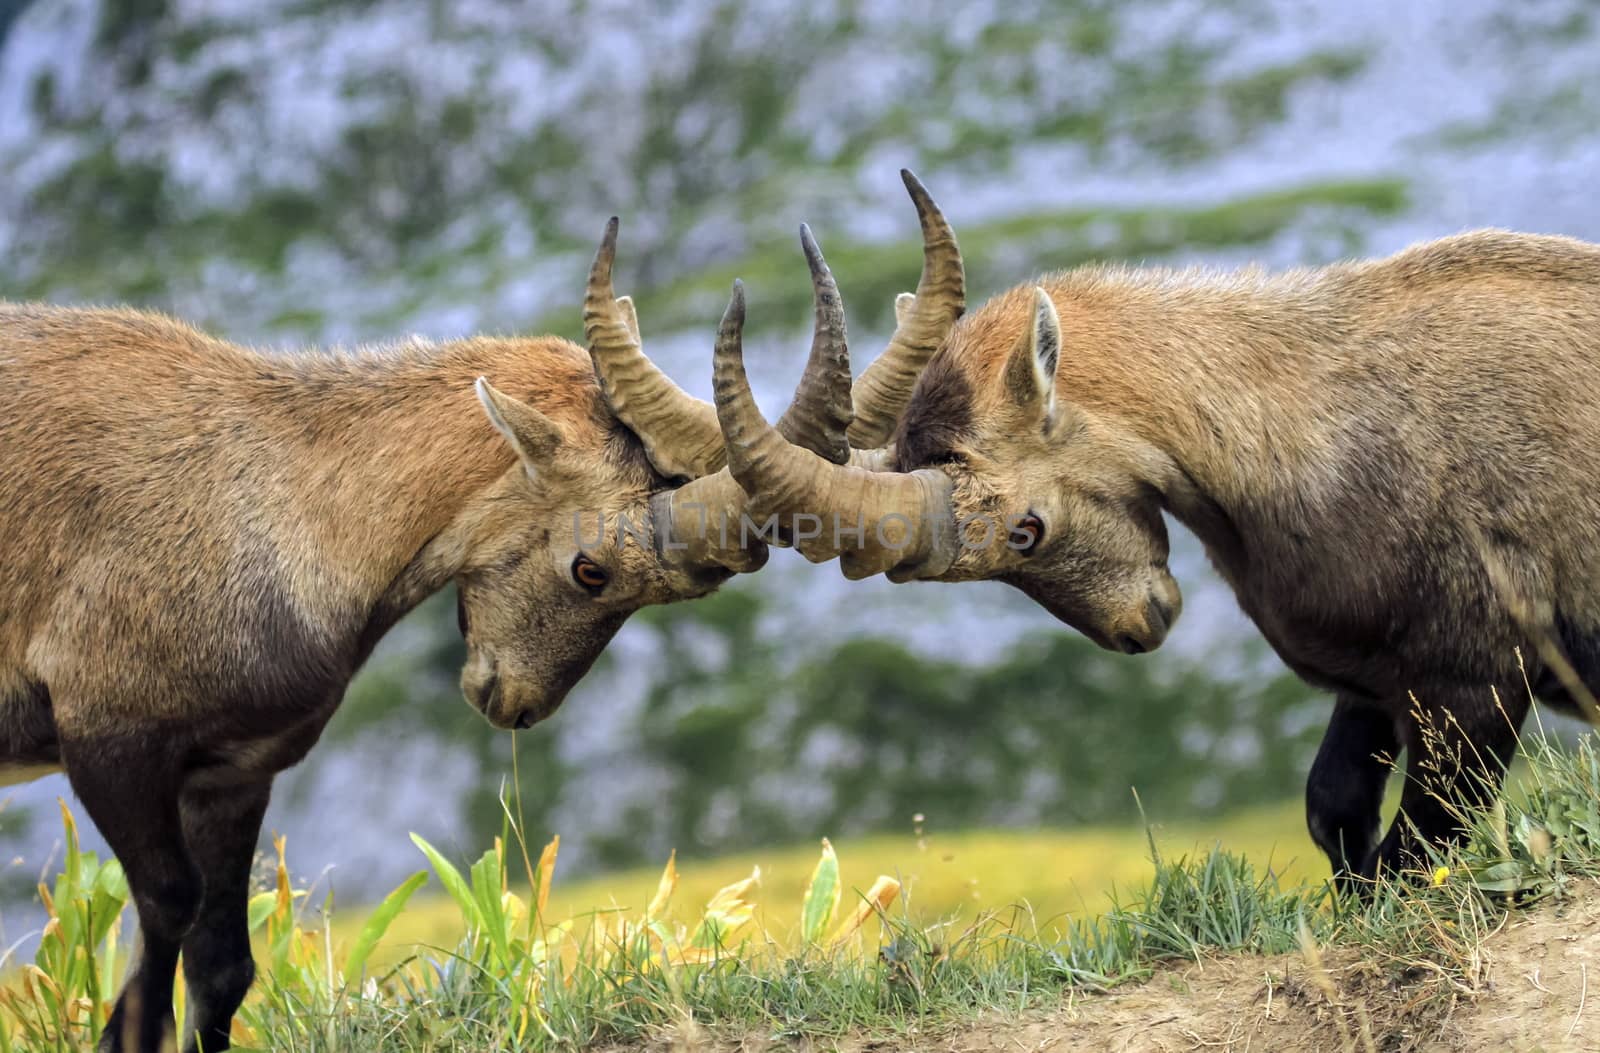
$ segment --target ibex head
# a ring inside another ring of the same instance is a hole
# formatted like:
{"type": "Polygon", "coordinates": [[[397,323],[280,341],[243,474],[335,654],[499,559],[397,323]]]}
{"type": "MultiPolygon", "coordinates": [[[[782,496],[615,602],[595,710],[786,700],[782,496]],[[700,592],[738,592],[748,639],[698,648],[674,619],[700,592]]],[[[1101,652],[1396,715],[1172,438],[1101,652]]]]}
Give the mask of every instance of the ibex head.
{"type": "Polygon", "coordinates": [[[648,548],[619,537],[618,523],[649,524],[649,496],[663,483],[640,454],[637,440],[620,428],[566,429],[543,412],[496,389],[487,379],[479,378],[475,390],[489,418],[517,455],[516,464],[478,501],[464,563],[458,577],[458,620],[469,651],[460,684],[467,699],[498,727],[525,727],[553,712],[635,609],[708,593],[728,575],[709,566],[693,574],[671,573],[648,548]]]}
{"type": "MultiPolygon", "coordinates": [[[[518,465],[500,480],[482,509],[480,535],[459,581],[462,627],[470,651],[461,686],[466,697],[498,726],[524,727],[552,713],[631,613],[644,606],[706,596],[734,574],[755,571],[766,563],[768,540],[788,541],[781,524],[776,537],[750,521],[746,493],[728,470],[716,408],[684,393],[645,357],[632,301],[615,297],[612,280],[618,222],[610,221],[591,271],[584,306],[586,340],[605,406],[619,424],[609,446],[574,441],[553,419],[480,379],[477,392],[490,419],[517,454],[518,465]]],[[[837,287],[808,231],[801,229],[815,295],[815,331],[811,353],[795,397],[775,432],[830,465],[851,460],[851,442],[882,443],[904,409],[917,376],[961,312],[964,294],[959,251],[943,216],[914,177],[904,173],[925,230],[924,273],[914,302],[907,297],[893,343],[853,389],[837,287]]],[[[743,296],[737,293],[719,332],[719,346],[743,325],[743,296]]]]}
{"type": "Polygon", "coordinates": [[[1134,654],[1160,646],[1181,608],[1181,595],[1167,567],[1168,542],[1158,493],[1148,482],[1162,470],[1152,449],[1116,422],[1056,399],[1055,382],[1062,339],[1056,308],[1042,288],[1005,294],[950,331],[944,346],[921,377],[892,447],[879,458],[897,470],[875,474],[833,464],[781,439],[762,418],[749,394],[737,338],[718,344],[718,371],[730,379],[716,391],[731,470],[762,514],[815,515],[845,526],[801,548],[814,561],[840,557],[845,574],[854,579],[885,572],[893,580],[1005,580],[1104,647],[1134,654]]]}

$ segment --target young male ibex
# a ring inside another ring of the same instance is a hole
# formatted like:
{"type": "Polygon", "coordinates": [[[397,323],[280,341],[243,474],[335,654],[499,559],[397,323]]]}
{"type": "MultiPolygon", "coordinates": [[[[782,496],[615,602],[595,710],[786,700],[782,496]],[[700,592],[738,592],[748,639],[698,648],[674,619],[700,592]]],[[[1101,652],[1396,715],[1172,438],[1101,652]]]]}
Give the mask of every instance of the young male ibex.
{"type": "MultiPolygon", "coordinates": [[[[173,975],[181,952],[190,1001],[186,1048],[226,1049],[231,1019],[254,976],[245,916],[249,873],[274,774],[298,761],[317,739],[352,676],[387,629],[428,595],[455,581],[469,657],[461,678],[464,695],[498,727],[525,727],[551,713],[634,609],[707,594],[733,573],[759,568],[767,552],[761,539],[701,530],[703,515],[742,513],[745,495],[722,467],[714,412],[674,388],[644,360],[630,302],[612,297],[613,219],[592,272],[584,309],[589,351],[559,339],[471,339],[328,354],[263,354],[225,343],[167,317],[135,311],[0,305],[0,727],[0,771],[60,767],[126,870],[142,932],[142,954],[104,1034],[105,1049],[157,1051],[171,1028],[173,975]],[[652,543],[576,525],[600,518],[645,532],[652,543]]],[[[893,428],[916,377],[962,309],[961,264],[953,236],[928,194],[907,174],[925,233],[924,277],[892,344],[855,393],[856,414],[893,428]]],[[[852,397],[838,294],[806,234],[817,299],[817,340],[783,433],[835,460],[845,460],[852,397]]]]}
{"type": "Polygon", "coordinates": [[[1333,719],[1308,780],[1310,832],[1342,876],[1393,872],[1431,843],[1459,837],[1461,807],[1493,791],[1515,746],[1532,694],[1562,707],[1572,706],[1558,651],[1590,690],[1600,690],[1600,247],[1564,238],[1481,231],[1416,246],[1390,258],[1276,275],[1087,267],[999,295],[959,323],[924,373],[893,442],[894,475],[832,465],[788,443],[762,422],[744,381],[736,330],[719,347],[718,402],[732,469],[759,513],[836,516],[844,525],[800,546],[813,560],[840,556],[850,578],[885,572],[894,580],[1005,580],[1104,647],[1137,654],[1160,645],[1181,608],[1169,567],[1164,511],[1192,529],[1261,632],[1293,671],[1338,695],[1333,719]],[[1408,759],[1401,818],[1379,842],[1379,811],[1389,764],[1403,746],[1408,759]]]}

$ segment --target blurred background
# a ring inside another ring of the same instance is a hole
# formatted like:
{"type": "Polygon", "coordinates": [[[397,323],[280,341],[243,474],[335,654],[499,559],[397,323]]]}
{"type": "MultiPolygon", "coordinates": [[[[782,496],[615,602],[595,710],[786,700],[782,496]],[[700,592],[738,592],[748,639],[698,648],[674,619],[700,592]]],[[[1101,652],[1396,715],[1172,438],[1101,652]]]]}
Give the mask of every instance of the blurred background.
{"type": "MultiPolygon", "coordinates": [[[[914,287],[920,261],[916,225],[896,170],[914,167],[944,206],[965,248],[972,302],[1040,271],[1100,260],[1289,266],[1394,251],[1410,242],[1485,224],[1600,239],[1600,4],[1591,0],[1220,0],[1024,0],[955,4],[774,0],[564,3],[457,0],[0,0],[0,296],[66,303],[124,302],[168,310],[238,341],[275,348],[481,331],[578,335],[581,285],[605,217],[623,216],[618,289],[636,295],[649,351],[690,391],[709,397],[710,337],[732,276],[749,284],[753,372],[768,412],[781,408],[808,341],[809,287],[794,235],[801,219],[815,229],[844,290],[858,370],[884,345],[896,292],[914,287]]],[[[436,597],[389,636],[307,763],[281,777],[267,827],[288,834],[294,863],[356,900],[386,890],[418,865],[406,831],[475,855],[501,827],[500,788],[510,779],[534,840],[559,831],[569,873],[832,837],[938,831],[1138,822],[1134,786],[1149,817],[1197,830],[1266,804],[1290,853],[1310,853],[1294,806],[1330,707],[1273,661],[1181,529],[1175,563],[1189,606],[1167,648],[1140,659],[1102,653],[1003,586],[851,584],[786,552],[712,599],[639,614],[555,718],[515,737],[492,729],[458,697],[459,642],[449,596],[436,597]]],[[[70,793],[59,776],[7,791],[0,842],[11,939],[59,835],[52,800],[70,793]]]]}

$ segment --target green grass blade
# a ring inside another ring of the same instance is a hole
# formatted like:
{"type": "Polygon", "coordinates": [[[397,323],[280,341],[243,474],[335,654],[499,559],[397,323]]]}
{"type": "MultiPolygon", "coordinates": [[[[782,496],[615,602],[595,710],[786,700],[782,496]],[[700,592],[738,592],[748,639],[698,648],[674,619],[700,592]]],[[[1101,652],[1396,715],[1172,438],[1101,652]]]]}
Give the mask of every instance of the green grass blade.
{"type": "Polygon", "coordinates": [[[428,872],[419,870],[388,895],[368,918],[346,958],[343,973],[346,983],[357,983],[365,968],[367,960],[379,941],[415,891],[428,881],[428,872]]]}
{"type": "Polygon", "coordinates": [[[501,900],[502,862],[498,853],[491,848],[471,868],[471,890],[486,933],[499,958],[502,968],[510,968],[509,935],[501,900]]]}
{"type": "Polygon", "coordinates": [[[458,905],[464,919],[470,927],[481,929],[484,923],[484,919],[471,889],[459,870],[439,853],[434,847],[418,834],[412,833],[409,837],[425,855],[448,892],[458,905]]]}

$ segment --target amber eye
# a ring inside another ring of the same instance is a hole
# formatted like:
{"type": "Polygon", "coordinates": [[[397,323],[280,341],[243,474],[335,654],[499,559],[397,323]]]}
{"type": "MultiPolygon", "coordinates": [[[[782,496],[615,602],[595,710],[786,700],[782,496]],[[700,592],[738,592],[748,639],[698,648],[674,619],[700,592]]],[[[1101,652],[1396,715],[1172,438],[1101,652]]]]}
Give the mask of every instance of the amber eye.
{"type": "Polygon", "coordinates": [[[574,580],[592,593],[598,593],[608,582],[609,576],[606,570],[587,556],[580,553],[573,561],[571,571],[574,580]]]}
{"type": "Polygon", "coordinates": [[[1022,555],[1029,555],[1034,551],[1042,540],[1044,535],[1044,525],[1040,517],[1030,512],[1019,519],[1011,531],[1011,543],[1022,555]]]}

